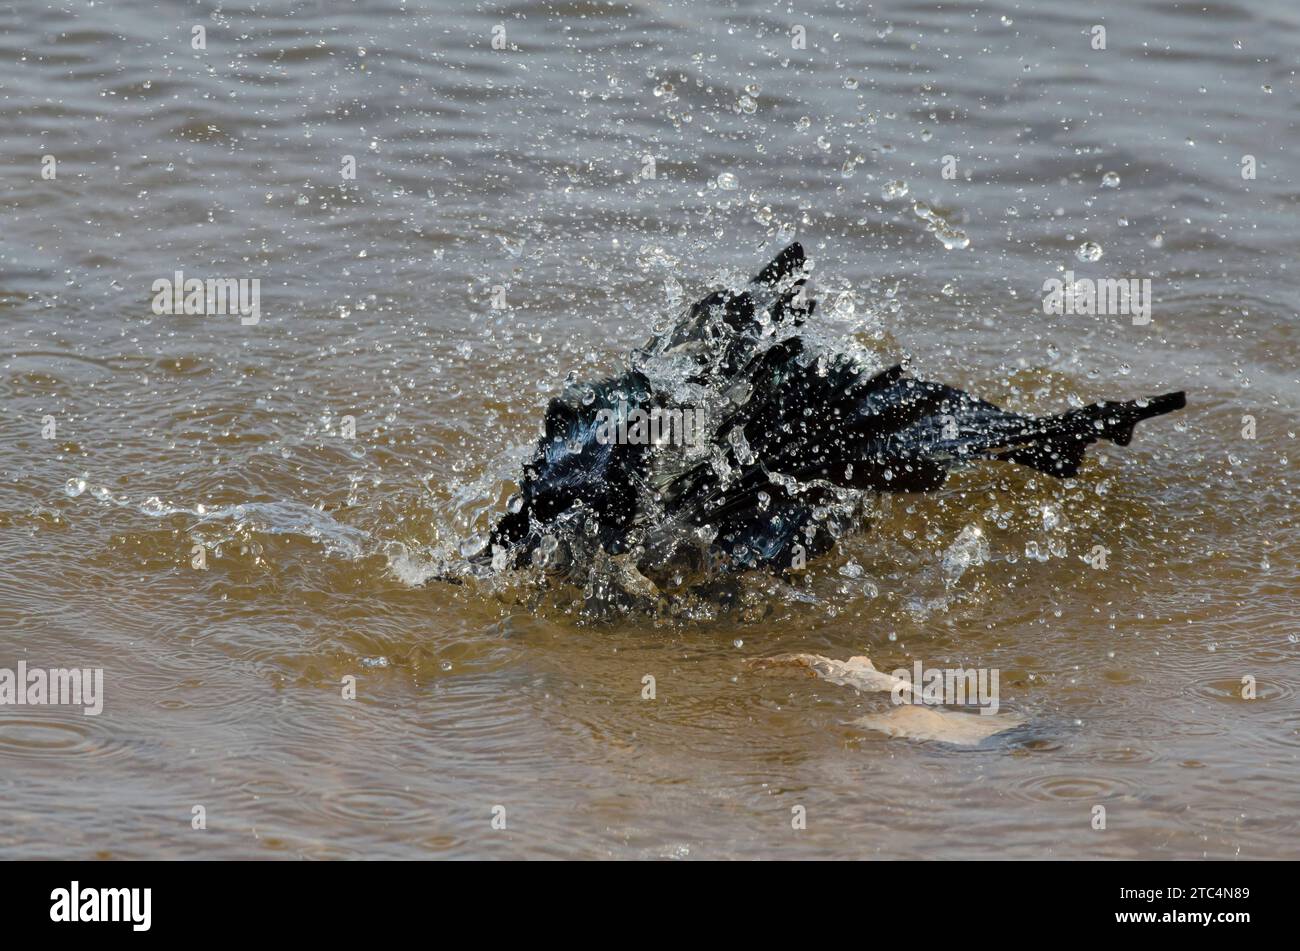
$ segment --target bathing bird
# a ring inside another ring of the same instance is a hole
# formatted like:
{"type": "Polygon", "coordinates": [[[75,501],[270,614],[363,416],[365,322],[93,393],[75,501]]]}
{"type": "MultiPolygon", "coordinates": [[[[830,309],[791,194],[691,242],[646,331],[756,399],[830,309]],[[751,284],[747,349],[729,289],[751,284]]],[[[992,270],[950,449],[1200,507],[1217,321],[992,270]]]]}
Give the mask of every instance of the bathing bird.
{"type": "Polygon", "coordinates": [[[741,288],[715,291],[694,304],[628,358],[624,372],[592,383],[573,378],[546,408],[539,440],[502,515],[482,543],[476,559],[501,570],[534,564],[568,571],[614,560],[639,581],[675,579],[760,570],[782,574],[802,568],[860,525],[862,497],[874,493],[935,492],[955,467],[987,461],[1020,465],[1059,479],[1077,476],[1087,447],[1100,440],[1127,446],[1138,422],[1185,407],[1184,392],[1096,403],[1038,417],[1006,410],[956,388],[912,377],[902,364],[872,368],[860,356],[841,351],[806,332],[817,303],[808,297],[808,263],[801,245],[793,242],[741,288]]]}

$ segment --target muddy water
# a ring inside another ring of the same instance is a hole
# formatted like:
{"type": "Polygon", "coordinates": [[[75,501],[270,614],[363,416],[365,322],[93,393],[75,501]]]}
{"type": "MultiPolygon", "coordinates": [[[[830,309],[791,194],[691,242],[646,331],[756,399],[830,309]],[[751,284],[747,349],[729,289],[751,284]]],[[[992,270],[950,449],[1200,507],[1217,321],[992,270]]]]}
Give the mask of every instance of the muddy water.
{"type": "Polygon", "coordinates": [[[0,857],[1297,857],[1300,745],[1297,505],[1296,72],[1300,17],[1292,3],[1116,5],[1099,14],[1076,5],[524,3],[465,9],[380,1],[363,4],[273,3],[192,18],[172,4],[21,5],[0,9],[0,666],[104,668],[105,708],[0,707],[0,857]],[[750,271],[792,236],[808,247],[828,329],[911,355],[916,371],[1025,411],[1186,388],[1189,410],[1142,426],[1130,448],[1107,447],[1070,483],[989,466],[961,473],[938,497],[898,497],[799,583],[757,583],[742,611],[592,622],[574,607],[581,593],[428,580],[500,506],[544,404],[571,370],[598,376],[686,298],[750,271]],[[1000,670],[1001,705],[1027,725],[971,749],[884,735],[853,722],[888,710],[889,699],[749,663],[786,651],[870,656],[879,668],[966,665],[1000,670]],[[1042,284],[1070,269],[1079,278],[1151,278],[1151,323],[1120,315],[1044,314],[1042,284]],[[188,277],[260,280],[260,319],[154,313],[152,284],[180,269],[188,277]]]}

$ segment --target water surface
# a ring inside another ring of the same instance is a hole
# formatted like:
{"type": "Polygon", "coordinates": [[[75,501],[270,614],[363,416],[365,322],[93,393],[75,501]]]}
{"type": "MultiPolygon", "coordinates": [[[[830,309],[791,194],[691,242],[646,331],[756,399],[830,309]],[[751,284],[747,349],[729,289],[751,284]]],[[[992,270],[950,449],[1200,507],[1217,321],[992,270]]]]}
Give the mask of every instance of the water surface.
{"type": "Polygon", "coordinates": [[[378,2],[193,6],[136,2],[0,6],[0,665],[104,667],[106,709],[0,707],[0,857],[39,857],[1038,857],[1295,858],[1300,830],[1296,499],[1297,361],[1297,7],[1288,3],[852,3],[565,2],[467,5],[378,2]],[[1187,411],[1142,425],[1132,447],[1103,447],[1069,483],[991,465],[961,473],[939,497],[900,497],[798,583],[757,582],[741,611],[595,622],[580,615],[581,593],[428,580],[501,506],[545,404],[570,372],[599,377],[685,300],[744,277],[794,237],[810,252],[824,329],[911,359],[915,371],[1025,412],[1186,388],[1187,411]],[[1029,726],[969,751],[853,727],[889,699],[749,664],[788,651],[1001,670],[1001,703],[1029,726]],[[1042,283],[1067,271],[1086,278],[1151,278],[1153,320],[1042,313],[1042,283]],[[174,274],[261,280],[260,319],[154,314],[152,282],[174,274]],[[1098,545],[1109,551],[1104,571],[1082,561],[1098,545]]]}

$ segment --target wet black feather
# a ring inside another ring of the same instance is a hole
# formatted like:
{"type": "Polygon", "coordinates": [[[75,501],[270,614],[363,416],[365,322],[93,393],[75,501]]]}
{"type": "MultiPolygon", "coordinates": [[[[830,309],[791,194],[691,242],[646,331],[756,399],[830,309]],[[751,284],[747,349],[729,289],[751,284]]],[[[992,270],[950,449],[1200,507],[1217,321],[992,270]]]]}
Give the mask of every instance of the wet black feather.
{"type": "Polygon", "coordinates": [[[1040,418],[1010,412],[954,388],[908,377],[902,365],[867,373],[856,360],[812,344],[795,331],[813,314],[815,303],[806,298],[806,261],[802,247],[795,242],[758,273],[745,291],[717,291],[692,306],[676,324],[633,355],[641,367],[592,384],[571,386],[546,409],[543,435],[522,474],[519,493],[490,535],[490,552],[499,564],[549,563],[570,563],[594,552],[628,556],[648,575],[708,563],[730,570],[749,568],[787,569],[830,549],[853,520],[844,506],[844,492],[923,492],[938,489],[954,466],[977,459],[1007,460],[1062,479],[1077,474],[1087,446],[1102,438],[1127,446],[1137,422],[1185,406],[1182,392],[1139,400],[1099,403],[1040,418]],[[600,411],[679,410],[691,395],[660,385],[643,369],[656,359],[686,362],[686,389],[711,401],[707,445],[686,448],[602,440],[600,411]]]}

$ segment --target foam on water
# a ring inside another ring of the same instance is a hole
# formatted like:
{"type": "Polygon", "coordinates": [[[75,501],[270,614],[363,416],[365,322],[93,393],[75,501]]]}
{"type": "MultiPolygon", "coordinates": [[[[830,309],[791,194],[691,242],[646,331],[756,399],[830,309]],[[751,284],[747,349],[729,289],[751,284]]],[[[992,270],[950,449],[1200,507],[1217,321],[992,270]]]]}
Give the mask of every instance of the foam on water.
{"type": "Polygon", "coordinates": [[[373,539],[369,533],[341,522],[329,513],[315,507],[291,501],[251,502],[212,507],[201,504],[190,506],[165,501],[157,496],[138,499],[122,494],[114,494],[106,485],[86,483],[82,478],[69,483],[82,487],[66,493],[75,498],[87,490],[100,503],[128,510],[153,519],[163,519],[178,515],[187,516],[191,520],[188,530],[197,539],[211,546],[256,535],[301,537],[320,546],[325,554],[350,560],[359,560],[371,554],[373,539]]]}

